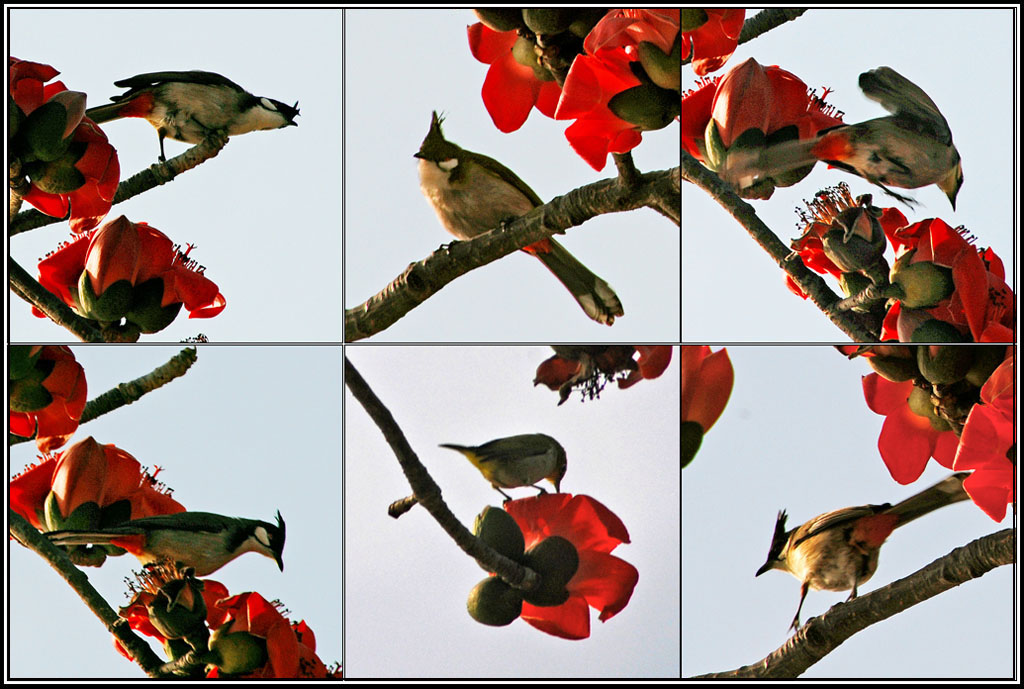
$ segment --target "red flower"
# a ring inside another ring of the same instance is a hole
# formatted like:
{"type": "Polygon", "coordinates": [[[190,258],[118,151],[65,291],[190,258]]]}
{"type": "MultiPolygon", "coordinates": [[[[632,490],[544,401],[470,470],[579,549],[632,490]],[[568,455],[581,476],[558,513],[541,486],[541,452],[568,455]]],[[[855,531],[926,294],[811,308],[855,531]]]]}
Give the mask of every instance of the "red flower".
{"type": "Polygon", "coordinates": [[[897,312],[888,316],[883,328],[882,338],[910,341],[916,328],[924,321],[934,319],[950,325],[964,335],[970,334],[975,342],[1009,342],[1014,340],[1014,326],[1015,294],[1005,282],[1002,261],[989,249],[980,251],[962,235],[963,230],[952,228],[940,219],[929,219],[887,233],[892,244],[900,250],[893,271],[893,282],[910,284],[929,295],[936,294],[943,298],[919,305],[915,302],[900,303],[897,312]],[[926,270],[924,266],[936,266],[947,271],[951,278],[952,286],[939,269],[926,270]],[[913,283],[903,276],[913,273],[913,283]],[[938,282],[942,287],[933,287],[930,282],[938,282]]]}
{"type": "Polygon", "coordinates": [[[10,482],[10,506],[40,530],[57,530],[63,528],[89,529],[112,522],[112,516],[103,517],[102,511],[109,506],[121,521],[155,515],[182,512],[186,509],[157,486],[154,477],[143,471],[138,460],[112,444],[101,445],[89,437],[24,472],[10,482]],[[80,506],[91,504],[99,509],[87,509],[75,516],[90,523],[66,523],[80,506]],[[57,509],[55,513],[44,509],[48,500],[53,500],[57,509]]]}
{"type": "MultiPolygon", "coordinates": [[[[506,133],[520,129],[534,106],[548,117],[552,117],[561,91],[557,83],[551,79],[542,79],[540,75],[546,75],[546,70],[518,62],[513,49],[519,37],[517,31],[496,31],[481,23],[477,23],[467,28],[471,53],[479,61],[490,65],[482,90],[482,97],[486,108],[497,128],[506,133]]],[[[536,57],[531,49],[517,51],[533,57],[535,63],[536,57]]]]}
{"type": "Polygon", "coordinates": [[[526,549],[550,536],[559,536],[571,542],[579,554],[579,568],[567,585],[569,600],[563,604],[551,607],[540,607],[524,602],[521,617],[537,629],[562,638],[578,640],[590,635],[590,617],[588,606],[600,611],[599,620],[606,621],[628,605],[639,576],[635,567],[610,554],[619,544],[629,543],[628,533],[620,519],[599,502],[586,495],[544,494],[544,495],[506,502],[504,508],[516,521],[524,534],[526,549]]]}
{"type": "Polygon", "coordinates": [[[64,445],[76,431],[86,402],[87,386],[83,368],[77,362],[71,350],[63,346],[10,346],[9,351],[11,361],[10,376],[10,431],[25,438],[35,435],[37,447],[43,452],[49,452],[64,445]],[[25,370],[18,373],[18,378],[14,379],[16,362],[25,362],[25,370]],[[47,399],[45,406],[39,406],[47,399]]]}
{"type": "Polygon", "coordinates": [[[684,21],[682,59],[692,55],[691,62],[695,73],[702,76],[721,68],[736,49],[745,18],[745,9],[687,9],[683,10],[688,21],[684,21]],[[697,15],[703,15],[705,21],[695,28],[690,21],[697,15]]]}
{"type": "MultiPolygon", "coordinates": [[[[769,157],[763,152],[770,146],[792,140],[813,138],[820,130],[841,124],[841,120],[831,114],[832,109],[793,74],[776,66],[763,67],[752,58],[736,66],[718,81],[703,82],[700,88],[687,94],[682,103],[683,148],[703,162],[705,166],[717,172],[725,168],[729,156],[741,156],[743,164],[736,164],[754,177],[760,172],[755,161],[769,157]]],[[[768,199],[776,186],[789,186],[806,177],[813,165],[772,176],[758,178],[756,183],[738,180],[745,196],[768,199]]]]}
{"type": "Polygon", "coordinates": [[[559,405],[564,402],[575,388],[579,388],[584,397],[597,397],[607,381],[622,372],[629,371],[625,378],[618,377],[619,388],[626,388],[644,379],[656,378],[664,372],[671,360],[671,346],[592,345],[588,346],[555,346],[556,355],[542,362],[536,372],[533,385],[542,384],[560,393],[559,405]],[[639,353],[638,359],[632,358],[639,353]]]}
{"type": "Polygon", "coordinates": [[[892,382],[873,372],[862,379],[864,394],[869,407],[875,413],[886,416],[878,441],[879,451],[894,480],[905,485],[915,481],[923,472],[930,456],[934,457],[943,467],[952,468],[958,440],[956,435],[945,422],[935,416],[928,392],[914,386],[913,379],[902,382],[892,382]],[[931,416],[925,415],[930,409],[931,416]]]}
{"type": "Polygon", "coordinates": [[[735,375],[726,348],[713,353],[708,345],[681,346],[681,420],[696,422],[706,434],[724,411],[732,390],[735,375]]]}
{"type": "MultiPolygon", "coordinates": [[[[310,628],[303,622],[292,624],[279,612],[276,605],[265,600],[260,594],[251,592],[238,595],[218,603],[227,613],[227,621],[214,633],[214,638],[228,634],[247,634],[264,641],[266,646],[266,661],[263,666],[239,675],[248,678],[323,678],[328,676],[328,670],[315,654],[315,638],[310,628]]],[[[215,669],[208,677],[217,677],[219,672],[215,669]]],[[[211,649],[215,649],[215,642],[211,640],[211,649]]]]}
{"type": "MultiPolygon", "coordinates": [[[[136,592],[128,605],[119,609],[119,616],[128,621],[130,628],[137,632],[156,639],[163,645],[167,643],[167,639],[158,631],[151,621],[148,607],[156,600],[159,588],[167,582],[162,578],[153,578],[153,572],[159,573],[159,568],[152,568],[142,575],[143,589],[136,592]]],[[[227,610],[219,606],[219,601],[227,598],[229,593],[227,587],[219,582],[209,579],[203,579],[202,597],[206,610],[206,623],[211,628],[216,628],[223,624],[227,617],[227,610]]],[[[131,660],[131,656],[116,637],[114,637],[115,646],[122,655],[131,660]]]]}
{"type": "MultiPolygon", "coordinates": [[[[177,248],[166,235],[144,223],[132,223],[122,216],[60,248],[39,263],[39,283],[83,316],[106,323],[119,323],[122,319],[147,333],[160,331],[171,322],[182,305],[190,312],[190,318],[209,318],[221,313],[226,304],[215,283],[205,277],[202,269],[177,248]]],[[[45,317],[43,313],[34,309],[36,316],[45,317]]]]}
{"type": "Polygon", "coordinates": [[[988,379],[981,389],[981,402],[972,407],[960,438],[953,465],[954,470],[974,470],[964,482],[964,488],[978,506],[995,521],[1002,521],[1006,512],[1006,505],[1015,501],[1015,468],[1013,460],[1015,445],[1015,359],[1011,350],[1009,355],[988,379]]]}
{"type": "Polygon", "coordinates": [[[644,42],[652,43],[658,47],[662,53],[669,53],[680,31],[680,17],[678,9],[615,9],[609,11],[594,27],[584,40],[584,50],[591,55],[596,55],[599,50],[605,48],[635,48],[644,42]]]}
{"type": "Polygon", "coordinates": [[[62,217],[69,215],[72,232],[83,232],[96,226],[109,211],[119,182],[119,164],[116,152],[100,128],[85,116],[85,94],[70,91],[60,82],[43,85],[59,73],[50,66],[9,58],[10,92],[14,107],[11,113],[10,144],[31,182],[31,188],[23,199],[47,215],[62,217]]]}

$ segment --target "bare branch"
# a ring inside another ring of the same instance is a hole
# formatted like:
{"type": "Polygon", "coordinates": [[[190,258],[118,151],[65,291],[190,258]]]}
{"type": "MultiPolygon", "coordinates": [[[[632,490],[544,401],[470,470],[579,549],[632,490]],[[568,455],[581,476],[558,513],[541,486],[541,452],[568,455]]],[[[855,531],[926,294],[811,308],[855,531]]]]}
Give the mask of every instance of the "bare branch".
{"type": "Polygon", "coordinates": [[[949,553],[909,576],[846,603],[840,603],[821,616],[810,620],[781,647],[759,662],[726,672],[703,675],[698,678],[732,679],[743,678],[796,678],[857,632],[954,587],[979,577],[997,567],[1015,562],[1016,534],[1013,529],[1006,529],[974,541],[949,553]]]}

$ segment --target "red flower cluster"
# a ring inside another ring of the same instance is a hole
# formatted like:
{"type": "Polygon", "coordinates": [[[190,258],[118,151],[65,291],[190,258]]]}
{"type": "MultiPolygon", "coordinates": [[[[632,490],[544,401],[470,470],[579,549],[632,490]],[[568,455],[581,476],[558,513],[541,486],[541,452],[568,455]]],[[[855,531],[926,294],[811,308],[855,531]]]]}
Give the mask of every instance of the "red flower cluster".
{"type": "Polygon", "coordinates": [[[10,389],[9,404],[10,433],[24,437],[35,436],[37,446],[41,452],[49,452],[63,446],[77,430],[87,397],[87,386],[83,368],[76,360],[71,350],[63,346],[12,346],[8,348],[10,389]]]}
{"type": "Polygon", "coordinates": [[[560,393],[559,405],[566,401],[574,388],[579,388],[584,396],[596,397],[603,388],[604,380],[612,378],[621,372],[630,371],[626,377],[617,379],[619,388],[627,388],[642,380],[656,378],[662,374],[671,361],[672,351],[671,346],[625,345],[615,345],[609,346],[594,345],[590,346],[555,346],[556,355],[541,363],[536,372],[534,385],[542,384],[560,393]]]}
{"type": "Polygon", "coordinates": [[[682,24],[682,60],[691,57],[691,63],[695,73],[702,76],[721,68],[736,49],[745,18],[746,9],[706,9],[684,8],[682,24]]]}
{"type": "Polygon", "coordinates": [[[504,508],[515,520],[523,533],[526,550],[550,536],[559,536],[571,542],[580,557],[578,569],[567,585],[570,598],[562,605],[543,607],[524,602],[521,617],[537,629],[562,638],[577,640],[587,638],[590,633],[590,617],[588,606],[600,611],[599,620],[605,621],[624,609],[628,604],[639,577],[636,567],[610,554],[619,544],[630,542],[626,528],[618,517],[599,502],[588,496],[559,493],[506,502],[504,508]]]}
{"type": "Polygon", "coordinates": [[[483,102],[495,125],[502,132],[509,133],[520,128],[535,105],[547,117],[553,117],[561,90],[560,86],[544,71],[533,67],[529,62],[537,62],[532,50],[532,42],[520,37],[516,30],[497,31],[480,22],[467,28],[471,52],[478,61],[490,65],[482,89],[483,102]],[[530,44],[526,46],[521,43],[518,51],[513,50],[520,40],[530,44]],[[516,56],[525,53],[526,59],[516,56]],[[519,59],[523,59],[527,64],[520,63],[519,59]]]}
{"type": "Polygon", "coordinates": [[[740,180],[740,193],[749,198],[769,198],[777,186],[791,186],[808,175],[813,165],[768,177],[753,175],[757,170],[756,162],[767,147],[788,141],[813,138],[819,131],[841,124],[843,120],[832,115],[829,107],[795,75],[776,66],[763,67],[752,58],[736,66],[720,79],[704,81],[700,87],[686,94],[682,100],[681,123],[683,148],[710,169],[719,172],[730,165],[730,156],[745,162],[743,166],[757,180],[749,183],[740,180]]]}
{"type": "Polygon", "coordinates": [[[566,136],[573,149],[596,170],[603,169],[609,153],[627,153],[642,141],[641,131],[663,128],[678,116],[680,66],[673,47],[680,42],[680,15],[678,9],[618,9],[610,12],[595,26],[584,42],[585,54],[576,57],[565,81],[554,119],[576,119],[566,130],[566,136]]]}
{"type": "Polygon", "coordinates": [[[1013,342],[1015,326],[1015,295],[1006,283],[1002,261],[990,249],[979,250],[963,236],[962,230],[952,228],[940,219],[929,219],[886,232],[898,253],[891,280],[902,287],[904,295],[888,312],[883,325],[882,340],[913,341],[916,330],[928,324],[928,341],[959,341],[967,337],[976,342],[1013,342]]]}
{"type": "Polygon", "coordinates": [[[143,517],[182,512],[186,510],[157,484],[154,477],[143,471],[139,462],[128,453],[111,444],[103,445],[88,437],[25,471],[10,481],[10,507],[38,529],[48,531],[69,528],[88,529],[143,517]],[[46,508],[50,502],[57,510],[46,508]],[[109,508],[110,514],[103,513],[109,508]]]}
{"type": "Polygon", "coordinates": [[[62,218],[70,214],[71,231],[82,232],[97,226],[109,211],[119,182],[119,164],[116,152],[100,128],[85,116],[85,93],[68,91],[62,82],[45,83],[60,73],[52,67],[10,57],[9,61],[10,107],[9,140],[12,154],[20,162],[22,171],[31,181],[31,189],[23,199],[45,214],[62,218]]]}
{"type": "MultiPolygon", "coordinates": [[[[210,318],[220,313],[227,303],[216,285],[161,232],[145,223],[133,223],[121,216],[98,229],[65,245],[39,263],[39,283],[82,316],[107,324],[122,325],[136,334],[158,332],[173,321],[183,304],[190,313],[190,318],[210,318]]],[[[46,315],[34,308],[34,313],[41,318],[46,315]]]]}

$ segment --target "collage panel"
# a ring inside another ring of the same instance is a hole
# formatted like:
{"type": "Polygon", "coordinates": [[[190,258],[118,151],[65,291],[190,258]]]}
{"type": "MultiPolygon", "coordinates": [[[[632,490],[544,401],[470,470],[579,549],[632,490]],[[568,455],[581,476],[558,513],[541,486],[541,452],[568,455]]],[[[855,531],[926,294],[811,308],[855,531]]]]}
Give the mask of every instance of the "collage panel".
{"type": "MultiPolygon", "coordinates": [[[[595,22],[594,10],[495,10],[513,15],[508,25],[488,15],[489,29],[471,9],[355,9],[346,11],[345,299],[346,341],[507,343],[586,342],[679,342],[679,208],[678,161],[678,87],[640,86],[635,56],[625,61],[625,47],[607,48],[610,65],[584,54],[577,82],[584,93],[562,99],[563,110],[552,119],[567,61],[583,50],[579,34],[595,22]],[[541,224],[509,223],[538,205],[550,202],[542,217],[554,227],[569,229],[555,239],[566,251],[543,243],[530,245],[534,256],[480,242],[451,244],[506,224],[511,232],[541,232],[541,224]],[[618,172],[609,150],[628,151],[641,177],[636,184],[643,199],[619,208],[607,188],[618,172]],[[603,103],[626,84],[644,99],[649,89],[660,98],[636,106],[647,118],[645,126],[633,125],[613,115],[603,103]],[[542,34],[543,49],[523,22],[529,13],[560,13],[558,32],[542,34]],[[577,102],[601,89],[597,102],[577,102]],[[386,27],[388,37],[383,47],[379,32],[386,27]],[[541,52],[552,62],[536,63],[541,52]]],[[[655,14],[642,17],[661,31],[666,53],[679,28],[655,14]]]]}
{"type": "Polygon", "coordinates": [[[808,679],[1012,678],[1015,673],[1016,624],[1015,539],[1015,493],[1014,362],[1012,348],[998,344],[973,347],[890,346],[871,348],[851,358],[856,348],[730,345],[724,348],[683,347],[683,396],[684,448],[690,423],[698,423],[708,431],[683,472],[683,677],[761,679],[799,676],[808,679]],[[855,583],[857,597],[847,603],[855,583]]]}
{"type": "Polygon", "coordinates": [[[199,648],[199,663],[183,666],[189,679],[217,675],[313,677],[337,671],[342,657],[341,511],[340,350],[330,346],[14,346],[9,347],[12,409],[37,409],[10,414],[10,428],[29,437],[10,437],[9,457],[12,541],[7,550],[9,679],[142,678],[155,666],[199,648]],[[120,611],[144,646],[138,665],[120,654],[98,615],[114,619],[120,611]],[[72,566],[61,556],[53,566],[43,556],[54,544],[65,550],[87,578],[65,582],[55,568],[72,566]],[[163,557],[181,565],[142,566],[163,557]],[[51,404],[39,409],[38,399],[50,390],[51,404]],[[98,596],[87,605],[80,594],[98,596]]]}
{"type": "Polygon", "coordinates": [[[722,66],[699,77],[684,67],[683,133],[684,169],[683,341],[688,342],[818,342],[899,340],[959,342],[957,332],[918,330],[924,310],[979,299],[960,326],[972,321],[969,341],[1015,341],[1013,323],[1016,243],[1018,232],[1013,176],[1018,149],[992,143],[1015,140],[1015,8],[864,8],[768,9],[779,20],[749,27],[759,15],[747,10],[745,38],[722,66]],[[947,46],[962,43],[965,36],[979,37],[970,60],[947,46]],[[959,254],[970,245],[983,254],[969,270],[959,254]],[[720,201],[709,191],[721,178],[731,187],[720,201]],[[918,262],[939,265],[939,277],[927,278],[918,262]],[[973,284],[985,291],[991,282],[993,295],[964,295],[973,284]],[[832,304],[845,296],[855,300],[838,309],[832,304]],[[739,202],[732,190],[750,205],[735,211],[739,202]]]}
{"type": "Polygon", "coordinates": [[[346,677],[354,679],[673,679],[680,674],[678,407],[678,358],[671,348],[491,346],[355,346],[346,347],[345,444],[346,461],[345,546],[346,677]],[[459,546],[474,541],[471,530],[515,562],[535,566],[551,583],[524,594],[486,573],[496,566],[485,551],[480,565],[459,546]],[[393,518],[388,509],[414,490],[424,501],[393,518]],[[577,380],[564,379],[565,403],[558,390],[533,383],[538,377],[550,383],[571,367],[577,380]],[[624,388],[608,380],[615,369],[634,372],[634,384],[624,388]]]}
{"type": "Polygon", "coordinates": [[[10,145],[25,176],[25,200],[10,227],[9,252],[18,269],[11,267],[10,338],[17,342],[129,341],[174,342],[189,338],[223,343],[341,342],[341,137],[341,10],[333,9],[242,8],[238,9],[90,9],[18,7],[9,9],[9,56],[22,61],[10,69],[18,94],[10,145]],[[67,112],[79,122],[68,142],[46,117],[66,121],[67,112]],[[63,318],[66,328],[32,312],[35,304],[63,318]],[[148,43],[173,36],[173,50],[144,50],[148,43]],[[79,282],[83,272],[89,272],[91,295],[79,282]],[[38,108],[38,89],[54,101],[38,108]],[[231,135],[221,150],[219,135],[226,129],[231,135]],[[162,151],[168,162],[157,166],[162,151]],[[81,156],[70,171],[67,162],[81,156]]]}

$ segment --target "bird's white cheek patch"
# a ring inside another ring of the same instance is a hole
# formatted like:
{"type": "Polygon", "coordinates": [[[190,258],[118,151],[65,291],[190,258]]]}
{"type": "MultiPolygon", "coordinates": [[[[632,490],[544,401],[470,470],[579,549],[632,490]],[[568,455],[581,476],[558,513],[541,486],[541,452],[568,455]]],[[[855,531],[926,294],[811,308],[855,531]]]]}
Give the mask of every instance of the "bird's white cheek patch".
{"type": "Polygon", "coordinates": [[[458,164],[458,160],[454,158],[443,160],[438,162],[438,166],[444,171],[449,172],[455,168],[458,164]]]}
{"type": "Polygon", "coordinates": [[[267,532],[264,527],[258,526],[254,531],[254,535],[257,540],[263,545],[270,548],[269,537],[267,532]]]}
{"type": "Polygon", "coordinates": [[[260,102],[262,106],[269,110],[277,112],[277,108],[271,101],[266,98],[260,98],[260,102]]]}

